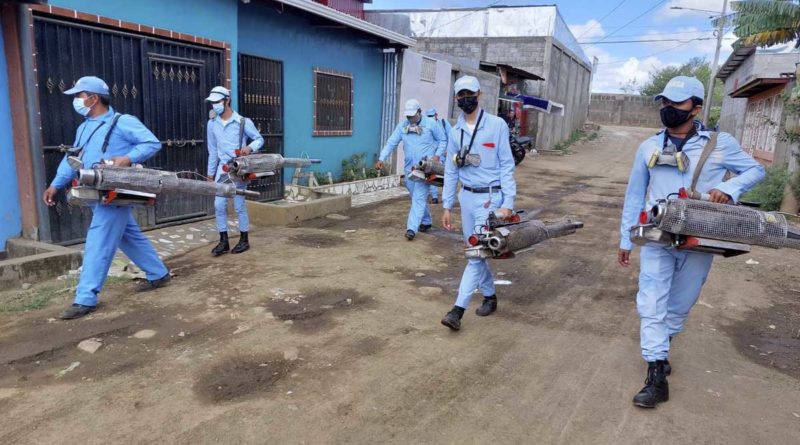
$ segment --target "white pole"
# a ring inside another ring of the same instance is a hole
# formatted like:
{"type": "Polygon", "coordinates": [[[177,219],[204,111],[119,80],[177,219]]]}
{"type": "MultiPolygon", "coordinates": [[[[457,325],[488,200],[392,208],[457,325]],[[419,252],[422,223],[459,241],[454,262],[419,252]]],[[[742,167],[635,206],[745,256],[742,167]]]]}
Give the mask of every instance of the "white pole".
{"type": "Polygon", "coordinates": [[[722,12],[716,32],[717,34],[717,41],[715,54],[713,63],[707,88],[707,93],[703,109],[703,122],[706,126],[708,123],[709,113],[712,106],[713,92],[718,68],[719,56],[723,37],[724,23],[724,18],[727,13],[727,8],[728,0],[724,0],[724,3],[722,12]]]}

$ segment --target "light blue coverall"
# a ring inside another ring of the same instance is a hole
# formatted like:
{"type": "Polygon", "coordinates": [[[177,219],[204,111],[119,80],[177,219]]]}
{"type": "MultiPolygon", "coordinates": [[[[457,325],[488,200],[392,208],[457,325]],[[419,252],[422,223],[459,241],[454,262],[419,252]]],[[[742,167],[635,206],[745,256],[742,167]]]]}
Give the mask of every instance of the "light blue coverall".
{"type": "MultiPolygon", "coordinates": [[[[641,250],[641,265],[637,298],[637,307],[640,317],[640,339],[643,358],[648,362],[667,359],[671,337],[681,332],[690,310],[697,300],[712,265],[713,255],[708,253],[681,251],[670,248],[644,245],[641,250]]],[[[639,212],[651,208],[657,201],[677,192],[682,187],[690,189],[695,167],[711,133],[698,125],[698,133],[686,142],[682,150],[690,160],[689,170],[683,173],[673,166],[657,165],[649,170],[646,163],[654,151],[663,149],[664,130],[644,141],[637,150],[629,179],[622,216],[620,249],[629,250],[633,248],[629,231],[631,227],[638,224],[639,212]]],[[[750,156],[743,151],[734,137],[726,133],[719,133],[717,143],[701,172],[696,189],[705,193],[717,188],[738,202],[739,197],[764,178],[765,169],[750,156]],[[723,183],[726,170],[739,175],[723,183]]]]}
{"type": "MultiPolygon", "coordinates": [[[[251,140],[249,146],[255,154],[264,144],[263,138],[251,120],[245,119],[234,111],[232,116],[225,124],[219,116],[209,120],[207,128],[207,148],[209,153],[208,164],[208,177],[214,177],[216,182],[233,182],[238,189],[246,189],[247,181],[231,181],[227,173],[223,172],[222,167],[236,157],[235,151],[245,146],[247,139],[251,140]],[[240,134],[240,126],[245,120],[243,140],[239,140],[240,134]]],[[[227,208],[227,198],[217,196],[214,203],[217,228],[220,233],[228,231],[227,208]]],[[[233,198],[234,208],[238,216],[239,230],[243,232],[249,232],[249,217],[244,196],[238,195],[233,198]]]]}
{"type": "MultiPolygon", "coordinates": [[[[419,125],[422,130],[422,134],[407,131],[410,124],[407,119],[399,124],[387,141],[379,156],[379,161],[384,162],[402,141],[404,154],[404,173],[408,179],[412,166],[416,166],[423,157],[443,156],[446,148],[445,136],[441,126],[435,120],[421,115],[419,125]]],[[[411,206],[407,220],[407,229],[417,233],[421,224],[431,225],[432,221],[427,202],[430,186],[424,182],[411,181],[406,179],[406,186],[410,194],[411,206]]]]}
{"type": "MultiPolygon", "coordinates": [[[[153,281],[164,277],[169,272],[150,242],[142,233],[132,214],[132,209],[128,206],[104,205],[91,205],[93,216],[86,238],[82,269],[76,292],[75,303],[86,306],[95,306],[117,249],[121,249],[146,275],[147,279],[153,281]]],[[[109,160],[115,157],[128,156],[132,163],[142,163],[162,149],[159,140],[135,116],[121,115],[110,137],[106,153],[102,154],[102,146],[114,115],[114,110],[110,109],[106,114],[93,118],[88,118],[78,127],[74,147],[83,147],[83,167],[88,168],[104,159],[109,160]]],[[[60,164],[51,186],[57,189],[63,189],[76,177],[76,173],[68,164],[65,157],[60,164]]]]}
{"type": "MultiPolygon", "coordinates": [[[[447,144],[452,127],[448,120],[441,117],[436,123],[442,127],[445,138],[445,143],[447,144]]],[[[438,199],[438,187],[434,186],[430,186],[430,194],[433,199],[438,199]]]]}
{"type": "MultiPolygon", "coordinates": [[[[474,142],[470,153],[480,155],[480,166],[469,165],[459,168],[453,163],[453,158],[459,151],[463,135],[463,145],[468,146],[472,135],[462,114],[450,132],[445,163],[445,172],[443,194],[443,208],[452,210],[458,181],[468,187],[499,187],[489,193],[473,193],[462,188],[458,197],[461,208],[462,229],[465,245],[470,235],[476,233],[486,222],[489,213],[502,208],[513,209],[516,192],[516,184],[513,176],[515,165],[509,142],[509,133],[507,124],[501,118],[484,112],[483,117],[477,127],[474,142]]],[[[460,284],[456,305],[466,309],[476,288],[486,297],[495,295],[495,287],[487,259],[468,259],[460,284]]]]}

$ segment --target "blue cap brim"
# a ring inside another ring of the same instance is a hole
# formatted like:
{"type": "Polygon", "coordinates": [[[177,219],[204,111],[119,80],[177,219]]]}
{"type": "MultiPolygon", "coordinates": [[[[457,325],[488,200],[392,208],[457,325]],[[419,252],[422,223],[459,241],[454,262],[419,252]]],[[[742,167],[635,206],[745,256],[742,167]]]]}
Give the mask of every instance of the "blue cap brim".
{"type": "Polygon", "coordinates": [[[77,87],[74,87],[63,92],[65,93],[62,94],[68,95],[72,95],[85,91],[77,87]]]}
{"type": "Polygon", "coordinates": [[[666,91],[654,97],[654,101],[658,101],[664,98],[676,103],[684,102],[692,97],[691,95],[677,95],[673,93],[671,94],[672,98],[666,91]]]}

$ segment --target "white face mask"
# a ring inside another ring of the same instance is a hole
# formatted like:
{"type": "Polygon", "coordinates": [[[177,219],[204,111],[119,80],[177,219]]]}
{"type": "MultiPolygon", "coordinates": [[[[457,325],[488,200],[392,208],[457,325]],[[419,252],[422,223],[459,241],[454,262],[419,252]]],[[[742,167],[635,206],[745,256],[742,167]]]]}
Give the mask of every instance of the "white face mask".
{"type": "Polygon", "coordinates": [[[225,108],[224,104],[220,103],[214,103],[216,104],[212,104],[213,111],[219,116],[224,112],[225,108]]]}
{"type": "Polygon", "coordinates": [[[88,115],[91,110],[90,107],[85,106],[85,99],[81,98],[73,98],[73,107],[75,111],[84,117],[88,115]]]}

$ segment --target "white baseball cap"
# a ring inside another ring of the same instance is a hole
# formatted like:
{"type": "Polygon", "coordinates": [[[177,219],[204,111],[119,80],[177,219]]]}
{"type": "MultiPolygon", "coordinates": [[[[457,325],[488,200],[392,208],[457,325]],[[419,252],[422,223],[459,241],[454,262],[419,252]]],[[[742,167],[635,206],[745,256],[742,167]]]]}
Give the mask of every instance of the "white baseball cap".
{"type": "Polygon", "coordinates": [[[467,90],[472,92],[476,92],[480,91],[480,85],[478,80],[475,76],[463,76],[456,80],[454,86],[454,90],[456,94],[463,90],[467,90]]]}
{"type": "Polygon", "coordinates": [[[403,115],[406,116],[412,116],[416,114],[421,108],[420,102],[415,99],[410,99],[405,103],[403,115]]]}
{"type": "Polygon", "coordinates": [[[212,89],[210,94],[205,100],[209,102],[217,102],[225,98],[230,98],[230,91],[226,88],[221,86],[217,86],[212,89]]]}

